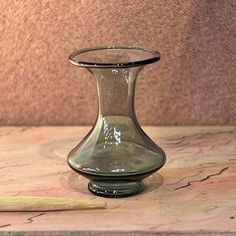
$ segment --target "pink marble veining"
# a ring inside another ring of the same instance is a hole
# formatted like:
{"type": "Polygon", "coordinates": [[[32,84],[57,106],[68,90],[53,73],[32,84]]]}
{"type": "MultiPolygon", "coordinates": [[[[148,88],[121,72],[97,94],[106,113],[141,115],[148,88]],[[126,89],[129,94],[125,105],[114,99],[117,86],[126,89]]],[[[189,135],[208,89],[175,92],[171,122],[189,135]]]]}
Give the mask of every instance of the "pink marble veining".
{"type": "MultiPolygon", "coordinates": [[[[163,235],[168,235],[175,232],[179,235],[188,235],[192,233],[196,235],[207,234],[214,232],[220,235],[226,232],[236,234],[236,137],[236,127],[145,127],[146,132],[167,152],[167,162],[163,169],[145,180],[145,191],[138,195],[123,199],[106,199],[108,206],[106,210],[93,210],[62,212],[0,213],[0,235],[17,235],[17,231],[24,235],[61,235],[66,231],[70,236],[80,231],[80,235],[149,235],[156,233],[163,235]]],[[[0,196],[49,196],[94,199],[99,199],[87,190],[87,180],[70,170],[66,163],[66,156],[68,152],[88,131],[90,127],[0,127],[0,196]]]]}

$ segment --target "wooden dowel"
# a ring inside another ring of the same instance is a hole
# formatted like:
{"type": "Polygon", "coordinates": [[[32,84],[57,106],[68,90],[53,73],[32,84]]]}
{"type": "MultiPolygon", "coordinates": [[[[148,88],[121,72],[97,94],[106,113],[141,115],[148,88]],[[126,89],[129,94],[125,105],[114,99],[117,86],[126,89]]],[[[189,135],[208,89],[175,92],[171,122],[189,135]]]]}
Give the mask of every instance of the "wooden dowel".
{"type": "Polygon", "coordinates": [[[106,202],[102,201],[85,200],[81,199],[71,199],[61,198],[41,197],[0,197],[0,212],[5,211],[60,211],[73,210],[94,209],[102,209],[106,208],[106,202]]]}

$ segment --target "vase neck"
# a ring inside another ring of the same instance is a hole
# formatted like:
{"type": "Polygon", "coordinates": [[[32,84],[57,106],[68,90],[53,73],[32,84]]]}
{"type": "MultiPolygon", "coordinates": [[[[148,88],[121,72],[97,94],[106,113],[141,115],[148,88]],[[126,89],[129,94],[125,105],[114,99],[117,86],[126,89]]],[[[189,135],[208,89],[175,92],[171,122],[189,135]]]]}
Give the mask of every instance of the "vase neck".
{"type": "Polygon", "coordinates": [[[94,75],[97,83],[97,88],[99,104],[99,117],[110,116],[128,116],[132,118],[136,117],[135,116],[134,105],[134,99],[135,85],[136,79],[142,67],[135,67],[131,68],[107,68],[103,69],[99,68],[93,68],[88,70],[94,75]]]}

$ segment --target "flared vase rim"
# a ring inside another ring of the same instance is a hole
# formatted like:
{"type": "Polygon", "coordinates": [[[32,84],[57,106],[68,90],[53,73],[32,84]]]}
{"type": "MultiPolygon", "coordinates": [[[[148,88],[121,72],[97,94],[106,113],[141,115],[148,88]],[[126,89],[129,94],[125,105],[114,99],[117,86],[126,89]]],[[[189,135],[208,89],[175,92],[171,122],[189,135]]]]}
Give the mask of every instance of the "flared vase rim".
{"type": "Polygon", "coordinates": [[[109,45],[105,46],[100,46],[84,48],[79,50],[76,50],[69,55],[69,59],[70,63],[74,65],[79,67],[90,68],[124,68],[135,67],[139,67],[159,61],[160,57],[160,53],[158,51],[152,50],[145,48],[136,46],[114,45],[109,45]],[[137,51],[141,52],[151,55],[143,59],[138,59],[125,61],[113,62],[98,62],[90,60],[84,60],[77,58],[76,57],[89,52],[96,52],[100,50],[104,50],[103,51],[107,50],[111,51],[114,50],[118,50],[137,51]]]}

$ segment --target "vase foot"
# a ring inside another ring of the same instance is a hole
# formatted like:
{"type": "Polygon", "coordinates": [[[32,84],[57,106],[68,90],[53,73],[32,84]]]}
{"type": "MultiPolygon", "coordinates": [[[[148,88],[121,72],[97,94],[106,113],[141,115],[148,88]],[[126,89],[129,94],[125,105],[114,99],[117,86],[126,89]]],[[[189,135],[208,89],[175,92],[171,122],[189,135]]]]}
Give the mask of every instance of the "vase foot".
{"type": "Polygon", "coordinates": [[[88,185],[88,188],[92,193],[97,195],[100,196],[111,198],[119,198],[131,196],[139,193],[143,191],[144,190],[144,186],[142,182],[138,181],[128,182],[116,182],[90,181],[88,185]]]}

